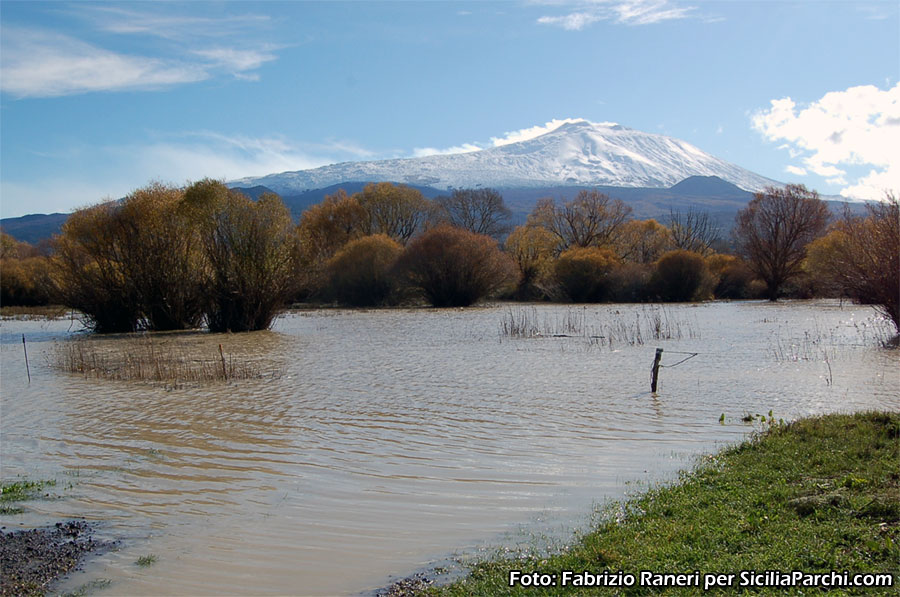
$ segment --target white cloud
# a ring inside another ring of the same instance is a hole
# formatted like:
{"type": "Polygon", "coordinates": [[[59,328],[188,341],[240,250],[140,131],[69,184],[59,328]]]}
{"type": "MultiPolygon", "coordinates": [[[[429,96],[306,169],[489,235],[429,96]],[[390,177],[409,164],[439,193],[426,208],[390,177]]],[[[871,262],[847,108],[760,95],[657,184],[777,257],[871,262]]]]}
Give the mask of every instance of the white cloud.
{"type": "MultiPolygon", "coordinates": [[[[553,131],[563,125],[570,123],[589,122],[584,119],[577,119],[567,118],[565,119],[554,119],[544,124],[504,133],[502,137],[492,137],[488,143],[471,142],[443,149],[429,147],[423,148],[415,148],[411,157],[424,157],[432,155],[442,155],[467,153],[529,140],[553,131]]],[[[617,123],[605,122],[596,124],[613,126],[617,123]]]]}
{"type": "Polygon", "coordinates": [[[481,150],[484,148],[474,143],[465,143],[461,145],[442,149],[426,147],[427,148],[414,148],[413,153],[413,157],[425,157],[433,155],[445,155],[467,153],[481,150]]]}
{"type": "Polygon", "coordinates": [[[829,183],[844,186],[840,193],[847,197],[870,199],[882,197],[886,189],[900,189],[900,105],[900,83],[884,91],[872,85],[853,87],[843,91],[830,92],[817,101],[805,106],[799,106],[790,98],[772,100],[770,108],[756,112],[752,118],[753,127],[771,141],[786,141],[792,157],[801,157],[804,168],[828,179],[829,183]],[[870,167],[869,174],[848,182],[849,175],[847,168],[862,166],[870,167]]]}
{"type": "Polygon", "coordinates": [[[159,134],[147,143],[101,147],[68,148],[58,156],[58,164],[70,164],[54,170],[53,178],[20,180],[12,173],[5,173],[0,183],[2,217],[13,217],[33,213],[65,212],[109,198],[119,198],[153,180],[159,180],[179,185],[206,177],[228,180],[310,168],[371,155],[369,151],[350,142],[331,141],[309,144],[295,144],[281,137],[252,137],[222,134],[208,131],[197,131],[177,134],[159,134]]]}
{"type": "Polygon", "coordinates": [[[785,171],[791,174],[798,176],[806,176],[807,172],[804,168],[798,167],[791,165],[785,166],[785,171]]]}
{"type": "MultiPolygon", "coordinates": [[[[565,119],[554,119],[544,124],[505,133],[503,137],[495,137],[491,138],[492,146],[497,147],[523,141],[529,140],[552,131],[565,124],[571,123],[588,122],[584,119],[577,119],[567,118],[565,119]]],[[[615,123],[600,123],[603,124],[613,125],[615,123]]]]}
{"type": "Polygon", "coordinates": [[[275,51],[280,48],[267,41],[259,42],[247,38],[270,20],[268,16],[250,15],[212,17],[176,14],[181,8],[171,3],[149,4],[145,11],[106,5],[77,4],[55,11],[67,17],[81,17],[97,30],[120,35],[154,37],[152,55],[147,55],[146,40],[142,40],[142,55],[109,48],[49,29],[3,26],[0,33],[2,69],[1,90],[16,97],[51,97],[102,91],[153,90],[206,80],[226,72],[241,80],[254,81],[260,78],[254,71],[264,64],[277,59],[275,51]]]}
{"type": "Polygon", "coordinates": [[[579,0],[568,4],[575,8],[574,12],[558,16],[543,16],[538,19],[538,23],[561,27],[567,30],[581,30],[597,22],[609,20],[617,24],[632,25],[644,25],[691,17],[696,8],[692,6],[681,6],[670,0],[579,0]]]}
{"type": "MultiPolygon", "coordinates": [[[[209,60],[213,65],[218,66],[235,73],[242,73],[245,71],[257,69],[265,63],[271,61],[276,60],[277,56],[267,51],[253,50],[239,50],[231,48],[211,48],[207,49],[194,50],[193,53],[209,60]]],[[[244,75],[245,79],[250,76],[244,75]]]]}
{"type": "Polygon", "coordinates": [[[632,25],[638,25],[651,24],[669,20],[682,19],[688,17],[690,12],[696,9],[692,7],[677,7],[667,0],[627,0],[629,1],[618,2],[613,5],[613,11],[618,15],[617,22],[632,25]]]}
{"type": "Polygon", "coordinates": [[[608,18],[597,13],[577,12],[568,15],[558,16],[544,16],[539,18],[537,22],[541,24],[555,25],[567,30],[580,30],[598,21],[608,18]]]}
{"type": "Polygon", "coordinates": [[[232,179],[313,168],[343,160],[368,155],[368,151],[348,143],[334,142],[298,145],[280,137],[250,137],[238,135],[227,135],[206,131],[197,131],[165,137],[155,143],[128,148],[118,148],[131,154],[144,179],[163,177],[176,181],[193,180],[204,177],[232,179]]]}
{"type": "Polygon", "coordinates": [[[133,4],[127,8],[123,5],[110,5],[76,4],[73,8],[62,10],[65,14],[86,19],[100,30],[123,35],[148,35],[166,39],[182,41],[199,37],[210,38],[232,38],[244,31],[265,25],[272,20],[269,16],[256,14],[228,15],[213,17],[184,14],[177,14],[178,6],[164,3],[141,4],[147,10],[136,10],[132,8],[133,4]]]}
{"type": "Polygon", "coordinates": [[[3,28],[1,61],[3,74],[0,84],[0,90],[18,97],[48,97],[95,91],[108,91],[142,89],[156,89],[173,85],[201,81],[211,76],[201,65],[114,53],[64,35],[28,29],[3,28]]]}

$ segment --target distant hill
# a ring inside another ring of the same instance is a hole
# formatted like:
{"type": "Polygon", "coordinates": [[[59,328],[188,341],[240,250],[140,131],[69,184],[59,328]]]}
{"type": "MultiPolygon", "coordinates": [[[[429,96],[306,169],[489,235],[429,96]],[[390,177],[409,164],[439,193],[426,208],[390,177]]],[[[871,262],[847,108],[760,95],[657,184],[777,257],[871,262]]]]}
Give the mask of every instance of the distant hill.
{"type": "MultiPolygon", "coordinates": [[[[523,223],[540,198],[549,197],[564,201],[573,198],[582,189],[595,189],[622,200],[632,208],[634,217],[638,219],[654,218],[664,223],[668,221],[670,211],[685,211],[691,208],[708,213],[724,233],[731,229],[736,214],[753,198],[753,194],[714,176],[691,176],[668,188],[575,185],[517,188],[496,188],[503,196],[506,203],[513,213],[513,224],[518,225],[523,223]]],[[[58,213],[46,215],[38,214],[0,220],[0,228],[18,240],[34,244],[59,232],[68,215],[58,213]]],[[[368,182],[346,182],[282,197],[297,222],[303,211],[342,189],[349,194],[361,191],[368,182]]],[[[231,187],[256,200],[265,192],[275,192],[262,184],[249,187],[231,187]]],[[[409,185],[419,190],[428,198],[446,195],[451,191],[420,185],[409,185]]],[[[832,213],[840,214],[843,203],[827,198],[832,213]]],[[[853,211],[862,213],[863,204],[852,204],[853,211]]]]}
{"type": "Polygon", "coordinates": [[[51,214],[32,214],[19,217],[0,219],[0,230],[18,240],[34,245],[38,244],[41,240],[49,238],[60,233],[62,225],[68,218],[70,214],[55,213],[51,214]]]}

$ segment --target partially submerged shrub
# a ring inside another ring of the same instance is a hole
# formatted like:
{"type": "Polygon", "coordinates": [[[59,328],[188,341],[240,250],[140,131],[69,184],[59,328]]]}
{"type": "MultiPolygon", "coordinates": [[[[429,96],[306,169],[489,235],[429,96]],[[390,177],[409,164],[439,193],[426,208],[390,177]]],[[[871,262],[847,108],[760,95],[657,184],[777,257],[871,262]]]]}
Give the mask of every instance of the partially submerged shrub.
{"type": "Polygon", "coordinates": [[[384,233],[361,238],[350,242],[341,249],[327,263],[330,296],[339,302],[354,306],[375,306],[388,303],[395,290],[396,280],[393,269],[404,248],[384,233]]]}
{"type": "Polygon", "coordinates": [[[496,293],[505,287],[516,282],[517,276],[515,265],[509,257],[500,251],[495,240],[485,236],[444,225],[428,231],[412,240],[398,263],[398,270],[412,289],[419,291],[431,305],[438,307],[467,306],[496,293]]]}
{"type": "Polygon", "coordinates": [[[115,214],[118,207],[117,202],[106,202],[77,211],[70,216],[63,226],[61,235],[57,238],[54,270],[62,303],[83,313],[85,325],[98,333],[108,333],[132,331],[137,328],[142,315],[142,309],[133,285],[126,275],[121,259],[121,239],[115,223],[115,214]]]}
{"type": "Polygon", "coordinates": [[[76,212],[67,220],[57,241],[56,270],[62,301],[85,314],[88,325],[98,332],[120,332],[141,328],[164,330],[192,328],[200,325],[203,316],[202,263],[195,226],[184,207],[182,189],[156,183],[134,192],[120,202],[108,202],[76,212]]]}
{"type": "Polygon", "coordinates": [[[268,193],[255,202],[242,194],[227,189],[220,183],[202,181],[204,187],[191,195],[196,209],[200,210],[203,220],[200,232],[204,254],[209,268],[209,276],[205,286],[208,301],[207,310],[207,322],[211,332],[236,332],[267,329],[293,292],[294,287],[293,276],[297,261],[297,240],[289,211],[279,197],[268,193]]]}
{"type": "Polygon", "coordinates": [[[203,257],[198,247],[199,239],[197,229],[183,201],[183,189],[154,183],[132,193],[121,202],[113,215],[119,241],[123,272],[141,308],[144,327],[153,330],[170,330],[196,328],[201,324],[203,316],[203,257]]]}
{"type": "Polygon", "coordinates": [[[832,270],[836,277],[836,282],[844,293],[859,302],[874,305],[893,322],[895,330],[900,331],[900,231],[900,199],[889,192],[883,201],[866,204],[866,216],[855,216],[846,208],[840,225],[847,238],[840,242],[841,250],[832,252],[832,270]]]}
{"type": "Polygon", "coordinates": [[[618,259],[614,252],[608,249],[593,247],[575,247],[562,253],[557,260],[554,267],[556,278],[561,288],[573,302],[601,302],[607,300],[610,296],[612,285],[611,275],[618,263],[618,259]]]}
{"type": "Polygon", "coordinates": [[[651,265],[642,263],[624,262],[614,267],[610,273],[610,281],[609,300],[616,302],[642,302],[649,299],[649,286],[653,269],[651,265]]]}
{"type": "Polygon", "coordinates": [[[703,256],[695,252],[683,250],[675,250],[664,254],[657,263],[650,283],[656,296],[662,301],[682,302],[696,300],[703,300],[709,297],[711,290],[712,280],[703,256]]]}

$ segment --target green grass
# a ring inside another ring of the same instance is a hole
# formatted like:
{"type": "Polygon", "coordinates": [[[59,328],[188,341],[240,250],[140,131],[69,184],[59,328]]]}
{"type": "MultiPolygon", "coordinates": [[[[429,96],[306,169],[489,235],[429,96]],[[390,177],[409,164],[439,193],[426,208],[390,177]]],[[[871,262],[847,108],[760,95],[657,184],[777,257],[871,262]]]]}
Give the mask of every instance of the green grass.
{"type": "Polygon", "coordinates": [[[157,555],[151,554],[148,555],[140,556],[135,562],[136,565],[140,567],[149,567],[156,563],[158,559],[157,555]]]}
{"type": "MultiPolygon", "coordinates": [[[[900,594],[900,413],[866,413],[853,415],[833,415],[802,420],[786,425],[777,424],[743,443],[706,458],[693,472],[683,474],[677,484],[653,489],[627,502],[609,508],[600,524],[557,555],[510,560],[497,557],[475,564],[467,577],[447,586],[429,588],[427,595],[491,595],[702,594],[703,588],[641,586],[640,571],[663,573],[694,573],[717,573],[736,574],[732,587],[717,592],[737,592],[743,570],[824,573],[833,571],[892,573],[894,586],[890,588],[834,590],[828,594],[900,594]],[[636,582],[633,587],[509,587],[510,570],[554,574],[561,580],[563,570],[633,574],[636,582]]],[[[757,594],[799,595],[819,593],[821,589],[779,587],[742,589],[757,594]]]]}
{"type": "Polygon", "coordinates": [[[31,481],[23,480],[7,484],[3,484],[0,488],[0,514],[10,515],[23,513],[23,509],[15,504],[19,502],[25,501],[39,497],[45,488],[56,486],[56,480],[47,480],[31,481]]]}

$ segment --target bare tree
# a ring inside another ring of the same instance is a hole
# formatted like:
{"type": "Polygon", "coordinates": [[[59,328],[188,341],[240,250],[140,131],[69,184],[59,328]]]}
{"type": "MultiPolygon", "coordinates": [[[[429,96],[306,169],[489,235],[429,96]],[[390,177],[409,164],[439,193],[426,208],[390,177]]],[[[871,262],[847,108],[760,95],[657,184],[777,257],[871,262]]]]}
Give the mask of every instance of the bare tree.
{"type": "Polygon", "coordinates": [[[438,219],[459,228],[498,239],[510,231],[509,221],[511,217],[511,211],[506,207],[502,195],[496,190],[489,188],[482,189],[455,189],[449,197],[445,196],[436,199],[439,209],[438,219]]]}
{"type": "Polygon", "coordinates": [[[691,206],[686,212],[676,211],[670,208],[670,221],[669,225],[673,247],[677,249],[694,252],[706,256],[713,252],[712,245],[719,240],[718,229],[707,212],[696,210],[691,206]]]}
{"type": "Polygon", "coordinates": [[[618,240],[623,224],[631,214],[631,208],[618,199],[612,199],[607,195],[595,190],[581,190],[575,199],[558,206],[552,198],[541,199],[529,217],[529,224],[543,226],[558,238],[560,252],[572,247],[611,247],[618,240]]]}
{"type": "Polygon", "coordinates": [[[809,191],[802,185],[788,185],[784,188],[768,187],[761,193],[757,193],[745,209],[738,212],[733,234],[739,250],[748,261],[753,272],[766,283],[768,300],[776,301],[784,284],[802,273],[802,263],[806,255],[806,246],[825,232],[829,216],[828,208],[815,191],[809,191]]]}

